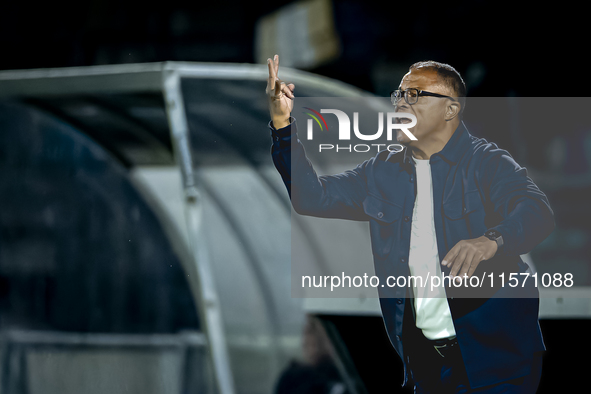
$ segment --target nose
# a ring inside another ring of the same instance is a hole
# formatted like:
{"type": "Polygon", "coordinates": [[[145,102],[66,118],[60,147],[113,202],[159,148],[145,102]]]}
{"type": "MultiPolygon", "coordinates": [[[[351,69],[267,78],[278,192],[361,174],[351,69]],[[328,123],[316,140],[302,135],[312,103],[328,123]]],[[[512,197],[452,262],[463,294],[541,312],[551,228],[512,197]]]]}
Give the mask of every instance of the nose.
{"type": "Polygon", "coordinates": [[[395,106],[394,104],[394,108],[395,108],[394,112],[403,112],[409,109],[409,107],[404,98],[401,98],[395,106]]]}

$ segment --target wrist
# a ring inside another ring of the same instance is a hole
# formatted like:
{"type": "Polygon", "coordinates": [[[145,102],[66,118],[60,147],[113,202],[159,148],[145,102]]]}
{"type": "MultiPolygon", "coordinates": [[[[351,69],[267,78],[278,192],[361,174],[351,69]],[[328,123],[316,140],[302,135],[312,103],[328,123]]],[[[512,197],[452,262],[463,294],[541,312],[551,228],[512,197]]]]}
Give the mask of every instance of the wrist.
{"type": "Polygon", "coordinates": [[[498,250],[499,249],[498,245],[496,241],[489,238],[483,235],[484,236],[481,236],[488,246],[492,252],[492,256],[494,256],[498,250]]]}
{"type": "Polygon", "coordinates": [[[496,246],[495,250],[495,254],[501,250],[502,250],[504,244],[504,240],[502,234],[499,232],[495,230],[488,230],[483,236],[494,242],[495,242],[496,246]]]}
{"type": "Polygon", "coordinates": [[[277,130],[288,126],[291,122],[290,121],[290,116],[288,115],[289,116],[285,117],[272,118],[272,123],[273,127],[277,130]]]}

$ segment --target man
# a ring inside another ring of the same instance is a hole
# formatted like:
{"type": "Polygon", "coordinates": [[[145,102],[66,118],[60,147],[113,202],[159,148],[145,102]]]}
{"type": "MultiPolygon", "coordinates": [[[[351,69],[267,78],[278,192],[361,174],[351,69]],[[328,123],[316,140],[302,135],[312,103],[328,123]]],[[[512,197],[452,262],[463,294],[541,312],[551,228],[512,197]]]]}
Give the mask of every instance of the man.
{"type": "MultiPolygon", "coordinates": [[[[334,176],[317,176],[297,136],[296,122],[291,116],[295,86],[277,79],[279,58],[268,59],[269,73],[267,88],[271,118],[270,128],[273,139],[272,154],[274,162],[288,190],[294,209],[304,215],[369,221],[375,270],[378,277],[445,274],[459,280],[490,273],[495,277],[501,274],[522,273],[528,268],[519,256],[528,252],[550,234],[554,227],[553,213],[546,197],[507,152],[484,140],[471,136],[461,120],[465,102],[465,85],[459,73],[449,65],[430,61],[413,64],[392,96],[396,112],[412,113],[418,121],[410,130],[417,140],[412,140],[400,130],[396,138],[406,148],[399,152],[383,151],[350,171],[334,176]]],[[[520,281],[517,287],[493,285],[485,298],[468,298],[448,280],[444,287],[433,290],[413,284],[407,289],[379,289],[382,313],[390,340],[405,364],[405,385],[410,371],[417,393],[535,393],[541,372],[541,354],[545,349],[538,322],[538,292],[531,281],[520,281]]]]}

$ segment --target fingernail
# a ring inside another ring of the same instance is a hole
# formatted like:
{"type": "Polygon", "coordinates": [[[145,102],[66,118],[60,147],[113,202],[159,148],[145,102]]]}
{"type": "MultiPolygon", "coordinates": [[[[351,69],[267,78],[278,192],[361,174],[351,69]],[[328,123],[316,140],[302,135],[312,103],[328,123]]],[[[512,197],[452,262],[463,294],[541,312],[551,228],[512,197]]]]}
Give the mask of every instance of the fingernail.
{"type": "Polygon", "coordinates": [[[443,260],[442,263],[442,265],[447,265],[447,261],[445,260],[443,260]]]}

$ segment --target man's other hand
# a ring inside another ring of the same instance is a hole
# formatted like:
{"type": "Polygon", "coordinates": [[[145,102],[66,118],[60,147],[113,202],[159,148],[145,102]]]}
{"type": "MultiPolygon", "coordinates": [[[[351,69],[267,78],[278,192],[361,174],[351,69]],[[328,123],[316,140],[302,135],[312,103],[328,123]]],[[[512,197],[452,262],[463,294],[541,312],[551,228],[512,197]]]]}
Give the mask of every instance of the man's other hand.
{"type": "Polygon", "coordinates": [[[490,259],[496,254],[498,246],[496,242],[484,236],[478,238],[459,241],[447,254],[443,260],[442,265],[449,267],[451,277],[458,276],[462,279],[465,275],[471,277],[481,261],[490,259]]]}
{"type": "Polygon", "coordinates": [[[273,60],[269,59],[267,60],[269,71],[269,75],[267,83],[266,92],[268,97],[270,113],[275,129],[280,129],[290,124],[290,115],[293,108],[294,98],[293,92],[295,88],[295,85],[291,83],[287,84],[278,78],[279,56],[275,55],[273,60]]]}

